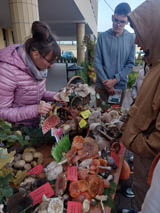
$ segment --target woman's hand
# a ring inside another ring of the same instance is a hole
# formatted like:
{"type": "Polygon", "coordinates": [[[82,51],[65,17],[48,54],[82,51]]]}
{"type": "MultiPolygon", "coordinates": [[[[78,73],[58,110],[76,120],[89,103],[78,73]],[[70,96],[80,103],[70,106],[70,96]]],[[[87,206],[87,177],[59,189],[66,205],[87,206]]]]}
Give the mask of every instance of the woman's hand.
{"type": "Polygon", "coordinates": [[[52,110],[52,106],[44,101],[41,101],[39,105],[38,106],[38,113],[41,114],[47,114],[52,110]]]}
{"type": "Polygon", "coordinates": [[[54,100],[58,102],[63,105],[65,105],[67,103],[63,101],[60,96],[60,93],[57,92],[53,97],[53,101],[54,100]]]}

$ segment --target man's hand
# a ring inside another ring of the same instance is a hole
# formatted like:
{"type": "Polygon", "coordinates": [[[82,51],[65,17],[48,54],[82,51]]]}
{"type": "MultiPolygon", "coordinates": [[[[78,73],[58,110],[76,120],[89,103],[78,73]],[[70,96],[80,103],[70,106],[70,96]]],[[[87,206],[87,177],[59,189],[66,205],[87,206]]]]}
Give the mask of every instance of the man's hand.
{"type": "Polygon", "coordinates": [[[103,86],[104,86],[106,90],[113,88],[117,82],[117,79],[111,79],[103,81],[103,86]]]}
{"type": "Polygon", "coordinates": [[[52,110],[52,106],[44,101],[41,101],[39,105],[38,106],[38,113],[41,114],[47,114],[52,110]]]}

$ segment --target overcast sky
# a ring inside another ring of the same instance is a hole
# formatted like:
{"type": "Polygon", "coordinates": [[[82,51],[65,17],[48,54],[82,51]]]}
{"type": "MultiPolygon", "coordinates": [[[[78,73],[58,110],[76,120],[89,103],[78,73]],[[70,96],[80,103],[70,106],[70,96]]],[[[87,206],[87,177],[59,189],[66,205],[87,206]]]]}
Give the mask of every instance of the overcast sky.
{"type": "MultiPolygon", "coordinates": [[[[112,27],[112,23],[111,19],[113,12],[105,2],[105,0],[98,0],[99,4],[98,9],[98,32],[102,32],[107,30],[108,29],[112,27]]],[[[128,2],[126,3],[130,4],[132,10],[134,9],[142,3],[145,1],[143,0],[130,0],[126,1],[114,0],[106,0],[106,1],[111,7],[114,10],[117,5],[122,2],[128,2]]],[[[125,28],[131,32],[133,32],[133,30],[128,26],[125,28]]]]}

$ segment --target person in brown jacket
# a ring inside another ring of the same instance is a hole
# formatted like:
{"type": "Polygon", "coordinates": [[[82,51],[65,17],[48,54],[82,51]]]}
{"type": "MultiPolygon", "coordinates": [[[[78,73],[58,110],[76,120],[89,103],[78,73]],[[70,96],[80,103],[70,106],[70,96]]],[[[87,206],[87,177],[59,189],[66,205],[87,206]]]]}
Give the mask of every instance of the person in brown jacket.
{"type": "Polygon", "coordinates": [[[135,197],[137,202],[138,210],[140,210],[146,193],[149,187],[147,184],[147,180],[149,169],[151,165],[152,161],[156,154],[160,152],[160,26],[159,22],[160,18],[160,0],[147,0],[133,11],[133,12],[129,14],[129,18],[131,25],[135,31],[136,35],[136,44],[143,49],[146,54],[145,60],[150,67],[149,71],[146,75],[135,102],[131,107],[128,114],[128,118],[125,125],[121,141],[128,149],[135,153],[134,160],[134,187],[135,197]]]}

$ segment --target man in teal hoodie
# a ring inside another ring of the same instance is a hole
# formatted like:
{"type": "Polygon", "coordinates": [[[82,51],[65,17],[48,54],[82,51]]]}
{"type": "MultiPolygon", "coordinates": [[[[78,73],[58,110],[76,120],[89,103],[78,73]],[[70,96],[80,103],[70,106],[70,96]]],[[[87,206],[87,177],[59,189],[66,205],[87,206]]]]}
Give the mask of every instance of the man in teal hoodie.
{"type": "Polygon", "coordinates": [[[99,93],[101,100],[107,102],[109,96],[114,94],[116,89],[120,90],[124,95],[124,91],[127,87],[128,75],[134,65],[135,57],[135,53],[134,34],[129,32],[123,28],[128,24],[128,19],[127,15],[131,12],[130,6],[126,3],[121,3],[115,8],[114,15],[112,15],[112,20],[113,24],[112,29],[107,30],[107,31],[100,34],[97,41],[94,63],[96,74],[96,89],[97,93],[99,93]]]}

